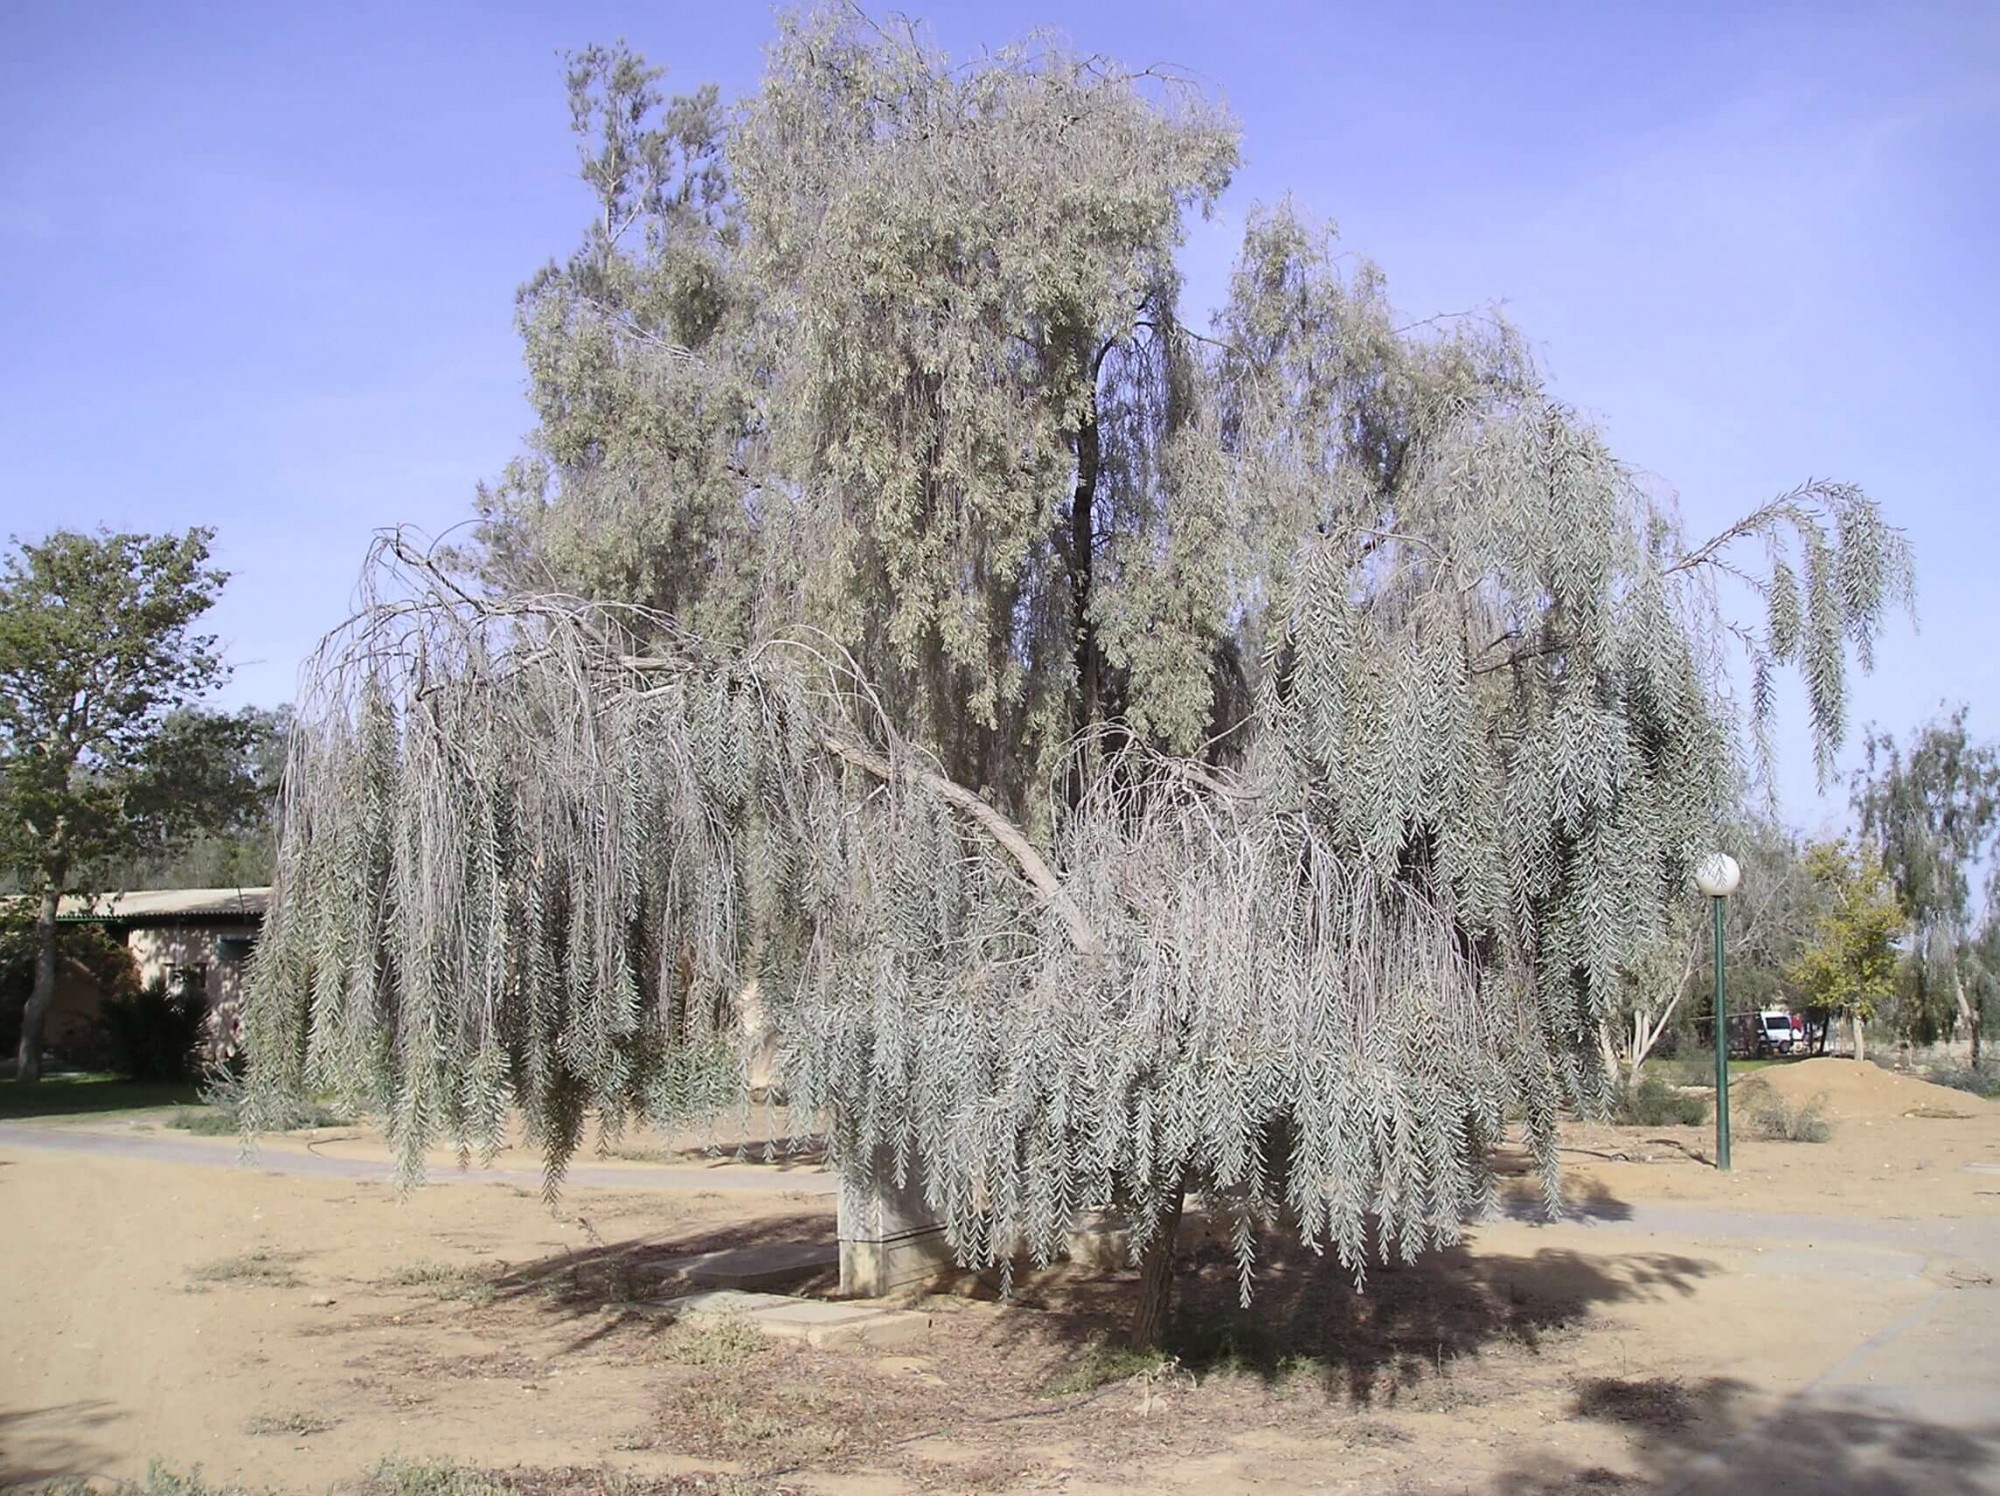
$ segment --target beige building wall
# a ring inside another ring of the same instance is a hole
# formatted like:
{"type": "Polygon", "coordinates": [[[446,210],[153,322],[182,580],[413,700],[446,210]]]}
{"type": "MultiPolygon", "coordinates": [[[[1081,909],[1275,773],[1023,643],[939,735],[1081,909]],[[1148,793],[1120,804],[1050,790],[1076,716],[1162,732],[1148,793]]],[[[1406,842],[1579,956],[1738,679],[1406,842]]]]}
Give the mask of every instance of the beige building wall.
{"type": "Polygon", "coordinates": [[[248,967],[247,954],[258,933],[257,925],[247,923],[231,925],[145,926],[132,928],[127,939],[143,987],[157,980],[170,983],[179,971],[198,969],[202,972],[202,985],[211,1007],[236,1006],[244,994],[248,967]]]}

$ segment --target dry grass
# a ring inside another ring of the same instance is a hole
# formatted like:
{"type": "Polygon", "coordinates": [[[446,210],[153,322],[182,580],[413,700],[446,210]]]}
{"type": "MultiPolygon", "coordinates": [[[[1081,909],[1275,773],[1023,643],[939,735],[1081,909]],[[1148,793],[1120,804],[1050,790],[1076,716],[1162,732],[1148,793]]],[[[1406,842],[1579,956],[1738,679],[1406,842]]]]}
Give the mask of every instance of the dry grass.
{"type": "Polygon", "coordinates": [[[293,1412],[282,1414],[260,1414],[249,1419],[245,1425],[245,1432],[254,1436],[290,1435],[302,1437],[331,1430],[338,1425],[339,1420],[303,1412],[293,1412]]]}
{"type": "Polygon", "coordinates": [[[495,1286],[486,1273],[476,1267],[449,1264],[428,1260],[419,1260],[398,1266],[375,1280],[376,1287],[416,1289],[431,1298],[469,1302],[477,1306],[490,1305],[496,1294],[495,1286]]]}
{"type": "Polygon", "coordinates": [[[769,1339],[742,1317],[733,1315],[706,1315],[677,1321],[661,1334],[658,1346],[660,1358],[669,1364],[692,1367],[737,1366],[765,1355],[771,1349],[769,1339]]]}
{"type": "Polygon", "coordinates": [[[283,1287],[296,1286],[302,1281],[291,1265],[297,1260],[294,1254],[259,1250],[250,1253],[217,1260],[190,1270],[190,1279],[197,1285],[232,1284],[252,1284],[283,1287]]]}

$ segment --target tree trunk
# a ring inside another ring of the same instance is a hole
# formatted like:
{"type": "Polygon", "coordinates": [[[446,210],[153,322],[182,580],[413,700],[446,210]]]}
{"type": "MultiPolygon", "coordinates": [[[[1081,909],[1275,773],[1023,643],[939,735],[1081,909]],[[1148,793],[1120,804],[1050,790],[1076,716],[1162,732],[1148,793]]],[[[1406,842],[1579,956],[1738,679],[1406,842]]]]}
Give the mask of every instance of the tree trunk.
{"type": "Polygon", "coordinates": [[[1093,725],[1097,717],[1100,691],[1098,652],[1089,613],[1094,582],[1095,522],[1095,496],[1101,469],[1101,434],[1094,410],[1084,421],[1075,438],[1077,470],[1070,514],[1069,566],[1077,698],[1076,730],[1082,731],[1093,725]]]}
{"type": "Polygon", "coordinates": [[[1131,1336],[1133,1345],[1140,1350],[1156,1349],[1163,1341],[1175,1285],[1176,1241],[1185,1201],[1185,1185],[1171,1191],[1141,1257],[1139,1298],[1132,1325],[1131,1336]]]}
{"type": "Polygon", "coordinates": [[[1854,1051],[1854,1058],[1858,1061],[1865,1060],[1865,1034],[1863,1018],[1859,1011],[1855,1011],[1852,1016],[1852,1024],[1854,1051]]]}
{"type": "Polygon", "coordinates": [[[1967,1028],[1970,1036],[1971,1065],[1976,1069],[1979,1063],[1981,1048],[1980,1020],[1982,1016],[1968,999],[1964,981],[1958,965],[1958,956],[1955,950],[1952,965],[1952,977],[1954,996],[1959,1016],[1967,1028]]]}
{"type": "Polygon", "coordinates": [[[37,1084],[41,1074],[41,1055],[46,1019],[55,1001],[57,974],[57,920],[60,904],[60,890],[52,885],[42,895],[35,925],[36,945],[34,985],[23,1013],[17,1061],[17,1084],[37,1084]]]}

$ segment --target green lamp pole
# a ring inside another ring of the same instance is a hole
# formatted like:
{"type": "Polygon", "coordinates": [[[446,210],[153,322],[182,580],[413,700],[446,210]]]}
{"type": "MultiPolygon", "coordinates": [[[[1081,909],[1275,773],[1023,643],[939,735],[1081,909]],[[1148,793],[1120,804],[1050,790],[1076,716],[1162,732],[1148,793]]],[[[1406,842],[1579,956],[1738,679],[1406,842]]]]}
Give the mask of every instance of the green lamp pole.
{"type": "Polygon", "coordinates": [[[1714,972],[1713,1029],[1716,1077],[1716,1136],[1715,1165],[1721,1172],[1731,1169],[1728,1076],[1728,1014],[1724,933],[1726,900],[1741,884],[1741,868],[1734,858],[1719,852],[1704,860],[1694,875],[1697,886],[1710,899],[1713,916],[1714,972]]]}

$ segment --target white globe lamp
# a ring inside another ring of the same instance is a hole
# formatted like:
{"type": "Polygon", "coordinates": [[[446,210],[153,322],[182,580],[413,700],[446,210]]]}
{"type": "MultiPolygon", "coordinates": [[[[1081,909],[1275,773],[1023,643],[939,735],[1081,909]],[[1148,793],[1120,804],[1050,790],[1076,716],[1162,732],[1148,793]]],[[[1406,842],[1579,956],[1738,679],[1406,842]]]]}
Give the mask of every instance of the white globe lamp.
{"type": "Polygon", "coordinates": [[[1700,891],[1711,898],[1725,898],[1733,894],[1740,887],[1742,875],[1740,866],[1734,858],[1726,854],[1716,853],[1704,859],[1695,870],[1695,882],[1700,891]]]}

